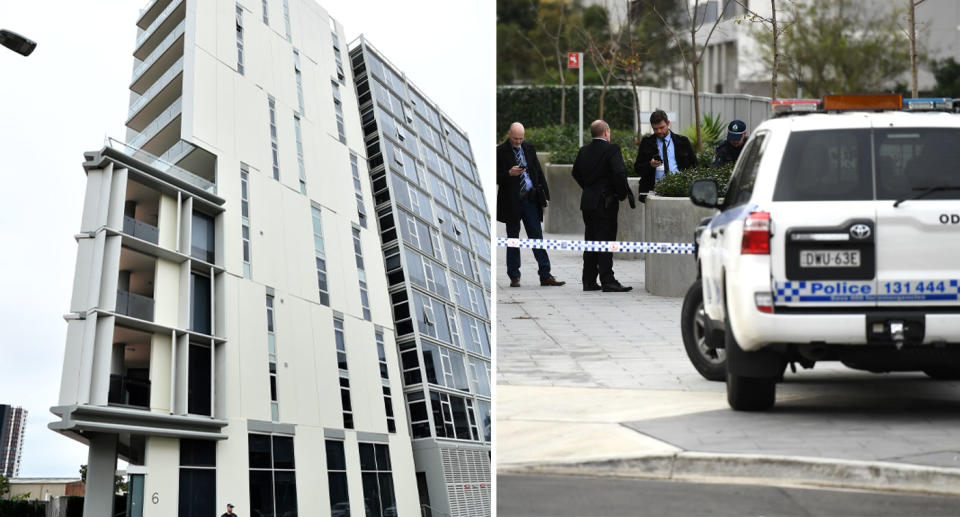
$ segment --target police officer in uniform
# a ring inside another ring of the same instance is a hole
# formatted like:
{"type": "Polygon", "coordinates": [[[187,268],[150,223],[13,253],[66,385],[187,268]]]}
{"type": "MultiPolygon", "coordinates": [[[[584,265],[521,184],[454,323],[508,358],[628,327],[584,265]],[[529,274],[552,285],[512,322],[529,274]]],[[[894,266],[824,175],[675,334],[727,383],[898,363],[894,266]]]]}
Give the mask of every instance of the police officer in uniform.
{"type": "Polygon", "coordinates": [[[748,138],[746,131],[746,126],[744,122],[740,120],[734,120],[728,126],[728,131],[726,140],[716,147],[714,160],[712,164],[713,167],[719,167],[737,160],[748,138]]]}

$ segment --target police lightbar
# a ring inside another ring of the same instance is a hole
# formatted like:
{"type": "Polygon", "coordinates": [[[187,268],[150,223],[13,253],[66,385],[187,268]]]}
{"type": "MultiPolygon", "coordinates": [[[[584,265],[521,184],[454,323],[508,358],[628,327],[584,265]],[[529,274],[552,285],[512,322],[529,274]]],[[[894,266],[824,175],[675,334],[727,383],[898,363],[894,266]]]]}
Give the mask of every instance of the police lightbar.
{"type": "Polygon", "coordinates": [[[817,112],[820,108],[820,100],[814,99],[780,99],[771,102],[771,110],[776,114],[803,112],[817,112]]]}
{"type": "Polygon", "coordinates": [[[823,99],[823,110],[828,111],[863,110],[900,110],[903,106],[903,99],[901,94],[858,94],[854,95],[825,95],[823,99]]]}
{"type": "Polygon", "coordinates": [[[911,98],[903,99],[903,108],[907,110],[952,110],[953,106],[953,99],[944,97],[945,98],[911,98]]]}

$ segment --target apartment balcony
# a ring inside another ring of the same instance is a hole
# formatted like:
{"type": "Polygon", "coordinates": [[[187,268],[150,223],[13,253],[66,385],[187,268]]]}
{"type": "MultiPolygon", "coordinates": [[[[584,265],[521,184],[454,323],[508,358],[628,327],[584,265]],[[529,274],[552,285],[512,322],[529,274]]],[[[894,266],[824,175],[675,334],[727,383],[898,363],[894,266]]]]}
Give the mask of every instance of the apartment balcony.
{"type": "Polygon", "coordinates": [[[182,94],[182,77],[185,59],[181,56],[142,95],[132,94],[131,103],[128,115],[127,127],[142,133],[149,125],[167,110],[182,94]]]}
{"type": "Polygon", "coordinates": [[[126,234],[154,244],[158,244],[158,233],[160,193],[154,189],[134,180],[130,180],[127,184],[124,200],[124,214],[122,231],[126,234]]]}
{"type": "Polygon", "coordinates": [[[131,146],[166,159],[172,163],[176,163],[176,160],[169,160],[169,156],[163,156],[180,141],[180,136],[182,108],[182,97],[177,99],[140,132],[131,130],[132,134],[128,134],[128,140],[127,144],[131,146]]]}
{"type": "Polygon", "coordinates": [[[115,309],[116,313],[147,321],[154,321],[154,285],[156,266],[156,258],[139,252],[130,248],[122,247],[120,257],[116,305],[115,309]]]}
{"type": "Polygon", "coordinates": [[[142,61],[146,59],[153,51],[178,24],[185,19],[186,7],[186,0],[172,0],[158,15],[147,28],[142,30],[138,35],[135,47],[134,57],[142,61]]]}
{"type": "MultiPolygon", "coordinates": [[[[179,149],[170,149],[183,156],[178,162],[187,166],[193,165],[192,170],[198,171],[200,174],[192,172],[150,153],[113,139],[109,137],[106,141],[107,147],[116,150],[150,166],[157,170],[191,186],[212,194],[216,194],[217,188],[213,180],[215,176],[216,156],[189,143],[179,149]]],[[[180,146],[182,142],[174,145],[174,147],[180,146]]]]}
{"type": "Polygon", "coordinates": [[[150,408],[150,367],[152,334],[117,325],[114,329],[110,377],[109,381],[108,404],[146,409],[150,408]]]}
{"type": "Polygon", "coordinates": [[[145,3],[147,4],[140,10],[140,14],[136,24],[140,30],[144,30],[148,28],[170,4],[172,0],[151,0],[145,3]]]}
{"type": "Polygon", "coordinates": [[[179,57],[183,56],[184,45],[185,19],[142,61],[138,60],[132,76],[130,89],[141,95],[159,79],[160,75],[171,66],[179,57]]]}
{"type": "Polygon", "coordinates": [[[117,290],[117,294],[116,313],[147,321],[153,321],[154,317],[154,312],[155,300],[149,297],[121,290],[117,290]]]}

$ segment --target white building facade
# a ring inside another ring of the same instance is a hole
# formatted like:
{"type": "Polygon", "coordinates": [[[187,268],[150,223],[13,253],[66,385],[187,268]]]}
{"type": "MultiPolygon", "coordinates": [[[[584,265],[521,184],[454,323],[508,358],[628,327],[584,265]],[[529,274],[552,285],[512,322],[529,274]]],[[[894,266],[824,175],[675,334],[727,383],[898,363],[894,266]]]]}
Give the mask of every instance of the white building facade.
{"type": "Polygon", "coordinates": [[[129,462],[128,516],[205,516],[219,514],[228,502],[242,515],[418,515],[422,511],[415,448],[406,406],[394,311],[368,172],[367,146],[342,27],[312,0],[153,0],[139,15],[126,142],[109,141],[102,150],[84,154],[87,187],[81,226],[59,404],[51,410],[61,418],[49,427],[90,445],[84,516],[113,515],[113,478],[118,458],[129,462]]]}

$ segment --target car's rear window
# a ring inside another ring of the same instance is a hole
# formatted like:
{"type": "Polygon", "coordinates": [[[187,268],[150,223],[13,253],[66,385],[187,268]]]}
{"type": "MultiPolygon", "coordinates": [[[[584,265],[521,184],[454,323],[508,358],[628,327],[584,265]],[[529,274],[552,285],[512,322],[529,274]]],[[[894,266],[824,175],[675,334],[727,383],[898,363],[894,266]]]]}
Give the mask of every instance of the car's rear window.
{"type": "Polygon", "coordinates": [[[901,199],[919,194],[933,187],[948,187],[947,190],[931,192],[922,199],[960,199],[960,129],[944,128],[912,128],[908,129],[882,129],[874,131],[874,143],[876,150],[877,199],[901,199]]]}
{"type": "Polygon", "coordinates": [[[870,129],[845,129],[843,130],[799,131],[791,134],[782,159],[773,198],[774,201],[822,201],[873,200],[873,184],[871,158],[870,129]]]}
{"type": "Polygon", "coordinates": [[[902,199],[919,194],[933,187],[947,187],[943,190],[928,193],[922,199],[960,199],[960,129],[946,128],[890,128],[873,130],[863,129],[800,131],[791,134],[782,159],[774,193],[773,201],[812,201],[885,200],[902,199]],[[877,176],[874,183],[874,167],[877,176]]]}

